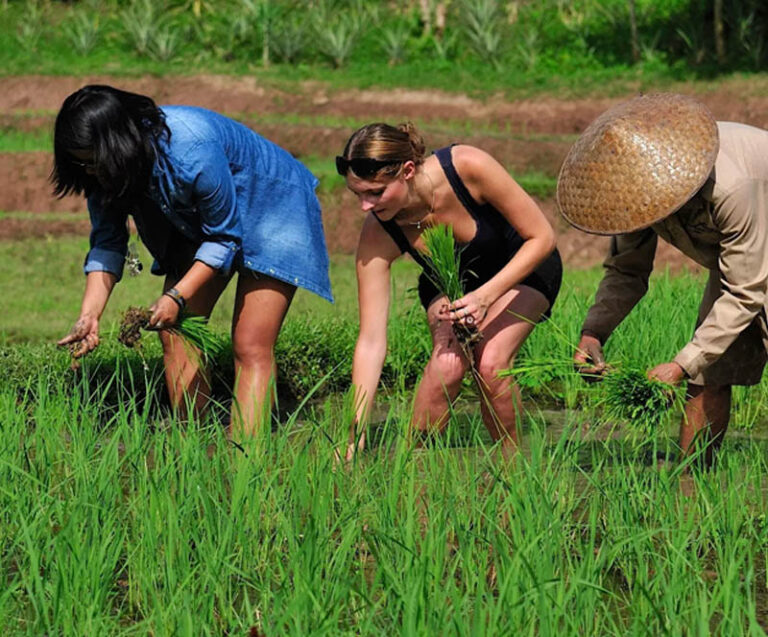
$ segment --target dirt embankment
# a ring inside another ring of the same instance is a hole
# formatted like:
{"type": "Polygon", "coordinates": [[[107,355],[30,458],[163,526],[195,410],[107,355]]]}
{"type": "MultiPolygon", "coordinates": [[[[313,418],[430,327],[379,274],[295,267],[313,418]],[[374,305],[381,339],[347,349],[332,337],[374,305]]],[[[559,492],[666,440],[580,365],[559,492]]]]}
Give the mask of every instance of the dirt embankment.
{"type": "MultiPolygon", "coordinates": [[[[246,121],[271,115],[294,115],[315,122],[338,122],[350,117],[358,121],[400,121],[410,119],[424,127],[431,148],[458,141],[482,147],[501,160],[514,173],[535,171],[555,176],[573,138],[606,108],[627,97],[566,100],[549,98],[509,101],[497,96],[484,100],[432,91],[329,91],[324,85],[308,82],[291,91],[260,85],[257,79],[201,75],[190,77],[148,77],[129,79],[100,76],[84,77],[53,77],[35,76],[0,78],[0,129],[11,126],[28,131],[52,127],[52,117],[66,96],[86,83],[106,83],[153,96],[159,103],[193,104],[240,116],[246,121]],[[452,131],[460,121],[464,134],[446,133],[445,121],[450,121],[452,131]]],[[[0,154],[0,210],[63,214],[54,221],[14,217],[0,219],[0,239],[67,233],[87,233],[88,223],[83,200],[72,198],[54,200],[48,181],[52,161],[48,153],[0,154]]],[[[261,123],[254,128],[299,157],[312,155],[329,156],[341,148],[352,129],[342,125],[302,123],[261,123]]],[[[768,96],[755,95],[748,85],[731,82],[697,96],[708,105],[718,119],[740,121],[768,129],[768,96]]],[[[322,197],[330,251],[353,251],[361,221],[353,198],[339,190],[322,197]]],[[[560,235],[560,248],[567,263],[576,267],[597,263],[605,252],[607,240],[575,231],[557,217],[553,201],[541,201],[542,208],[554,222],[560,235]]],[[[687,262],[676,251],[664,246],[659,250],[659,260],[676,266],[687,262]]]]}

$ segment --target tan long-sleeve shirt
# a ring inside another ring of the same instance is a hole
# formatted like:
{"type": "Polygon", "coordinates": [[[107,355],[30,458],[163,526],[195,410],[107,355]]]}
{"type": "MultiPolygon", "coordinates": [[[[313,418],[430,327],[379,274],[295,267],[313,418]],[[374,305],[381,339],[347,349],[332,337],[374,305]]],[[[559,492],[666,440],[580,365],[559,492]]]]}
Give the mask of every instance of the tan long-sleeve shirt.
{"type": "Polygon", "coordinates": [[[696,262],[716,273],[720,280],[721,293],[696,330],[692,339],[674,358],[692,379],[718,359],[759,313],[763,318],[763,343],[768,349],[768,334],[764,320],[768,294],[768,131],[737,123],[719,122],[720,147],[712,175],[698,194],[676,213],[646,229],[612,237],[610,256],[604,261],[605,274],[582,328],[594,332],[603,343],[647,291],[658,235],[666,240],[696,262]]]}

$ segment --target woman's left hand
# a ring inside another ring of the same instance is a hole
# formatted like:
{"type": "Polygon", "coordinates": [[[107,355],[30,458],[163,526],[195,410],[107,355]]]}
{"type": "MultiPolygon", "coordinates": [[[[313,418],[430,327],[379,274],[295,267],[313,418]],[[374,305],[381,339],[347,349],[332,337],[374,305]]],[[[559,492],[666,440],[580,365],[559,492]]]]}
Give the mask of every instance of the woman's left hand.
{"type": "Polygon", "coordinates": [[[149,329],[154,329],[159,330],[173,327],[177,322],[180,310],[179,306],[174,300],[167,296],[163,295],[158,298],[153,305],[149,308],[152,313],[149,323],[149,329]]]}
{"type": "Polygon", "coordinates": [[[473,325],[479,325],[484,319],[487,313],[490,303],[480,294],[475,291],[467,294],[453,302],[450,306],[444,306],[439,313],[440,318],[457,322],[470,326],[473,325]]]}
{"type": "Polygon", "coordinates": [[[656,366],[647,372],[647,377],[650,379],[657,380],[670,385],[678,385],[686,376],[686,374],[682,367],[676,362],[667,362],[656,366]]]}

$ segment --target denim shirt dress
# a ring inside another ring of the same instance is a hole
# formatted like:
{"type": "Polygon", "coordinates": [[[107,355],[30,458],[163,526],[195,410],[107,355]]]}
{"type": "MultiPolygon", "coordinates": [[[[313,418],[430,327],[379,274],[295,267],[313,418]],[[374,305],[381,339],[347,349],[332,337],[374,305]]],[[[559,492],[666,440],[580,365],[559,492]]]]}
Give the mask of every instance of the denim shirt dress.
{"type": "MultiPolygon", "coordinates": [[[[309,290],[333,302],[328,270],[329,266],[319,203],[314,191],[319,181],[286,151],[238,122],[203,108],[184,106],[163,106],[171,137],[160,141],[158,159],[154,165],[148,195],[168,225],[198,247],[194,258],[228,275],[233,269],[261,273],[309,290]]],[[[103,209],[96,194],[87,199],[91,221],[90,250],[85,260],[84,272],[107,271],[121,278],[128,248],[127,212],[103,209]]],[[[163,274],[157,255],[172,249],[170,233],[152,233],[139,214],[133,213],[141,237],[156,260],[152,272],[163,274]]]]}

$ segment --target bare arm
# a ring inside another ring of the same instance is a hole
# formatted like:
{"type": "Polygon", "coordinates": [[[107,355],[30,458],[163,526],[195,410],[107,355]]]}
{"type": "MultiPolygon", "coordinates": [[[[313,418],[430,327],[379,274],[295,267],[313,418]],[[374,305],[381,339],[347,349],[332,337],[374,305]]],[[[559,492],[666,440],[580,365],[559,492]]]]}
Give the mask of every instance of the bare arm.
{"type": "Polygon", "coordinates": [[[360,327],[353,360],[352,380],[355,403],[355,422],[351,428],[347,456],[348,460],[356,449],[363,449],[365,442],[365,431],[385,360],[387,347],[387,328],[390,292],[390,269],[392,261],[400,255],[400,251],[375,218],[369,216],[365,221],[357,251],[356,265],[358,285],[360,327]]]}
{"type": "Polygon", "coordinates": [[[92,271],[86,275],[86,285],[81,306],[80,316],[68,335],[57,342],[61,346],[73,344],[77,345],[76,356],[83,356],[97,347],[99,343],[99,321],[117,279],[116,275],[105,271],[92,271]]]}
{"type": "MultiPolygon", "coordinates": [[[[453,152],[454,164],[473,196],[478,202],[492,205],[509,223],[524,241],[523,245],[504,267],[492,278],[472,293],[481,315],[473,317],[478,321],[482,319],[488,307],[506,292],[526,278],[556,247],[556,238],[553,228],[539,207],[533,200],[495,159],[483,151],[470,146],[457,146],[453,152]]],[[[457,310],[465,306],[462,298],[453,304],[457,310]]]]}

